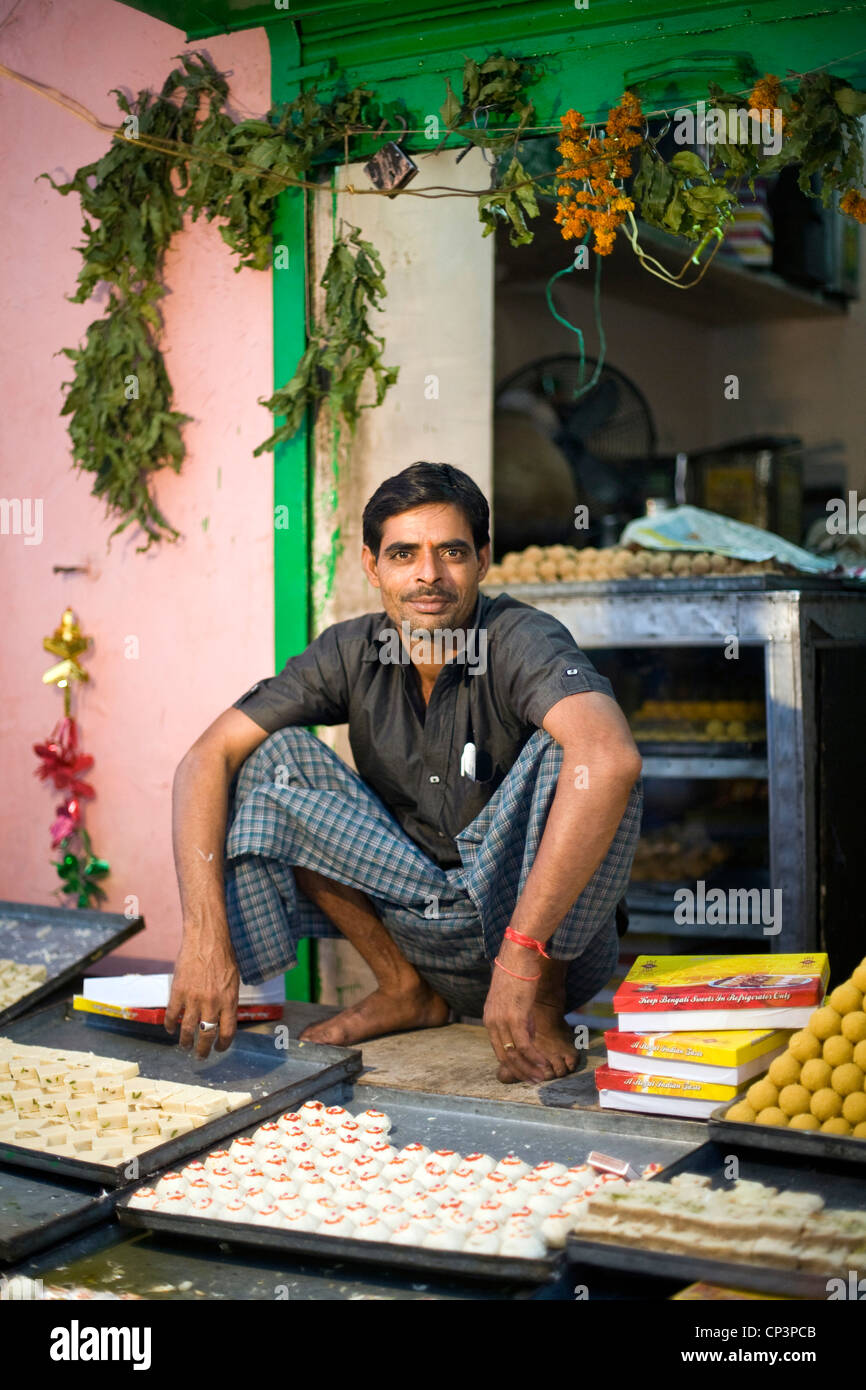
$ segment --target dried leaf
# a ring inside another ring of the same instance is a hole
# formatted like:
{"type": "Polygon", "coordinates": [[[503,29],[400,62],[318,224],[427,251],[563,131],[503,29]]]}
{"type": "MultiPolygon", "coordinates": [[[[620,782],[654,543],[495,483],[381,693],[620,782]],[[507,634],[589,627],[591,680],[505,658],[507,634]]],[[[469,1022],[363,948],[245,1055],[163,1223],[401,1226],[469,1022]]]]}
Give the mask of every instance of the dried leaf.
{"type": "Polygon", "coordinates": [[[333,417],[342,419],[353,432],[362,410],[381,403],[388,389],[397,381],[398,369],[385,366],[381,359],[384,340],[374,334],[368,317],[370,309],[379,309],[386,293],[383,266],[374,245],[362,239],[358,228],[354,228],[334,243],[320,285],[326,290],[323,322],[315,328],[309,344],[288,384],[260,404],[285,421],[253,451],[257,456],[294,436],[308,414],[326,397],[333,417]],[[360,396],[369,379],[375,391],[375,402],[361,403],[360,396]]]}

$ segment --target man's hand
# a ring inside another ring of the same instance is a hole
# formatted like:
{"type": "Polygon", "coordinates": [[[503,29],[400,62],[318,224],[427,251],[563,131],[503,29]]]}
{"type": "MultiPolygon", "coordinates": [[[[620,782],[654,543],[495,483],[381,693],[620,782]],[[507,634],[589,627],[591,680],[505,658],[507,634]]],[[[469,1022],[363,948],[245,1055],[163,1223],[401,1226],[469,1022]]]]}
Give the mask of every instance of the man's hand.
{"type": "Polygon", "coordinates": [[[226,914],[223,863],[229,785],[242,763],[265,739],[268,733],[238,709],[225,710],[187,752],[175,771],[172,802],[174,851],[185,931],[165,1020],[167,1031],[173,1034],[182,1013],[181,1046],[190,1050],[195,1044],[197,1057],[206,1058],[215,1042],[218,1051],[227,1050],[235,1033],[239,982],[226,914]],[[218,1031],[199,1032],[199,1021],[218,1023],[218,1031]]]}
{"type": "MultiPolygon", "coordinates": [[[[509,924],[514,930],[546,945],[605,857],[628,805],[631,789],[641,772],[640,758],[627,723],[615,701],[599,691],[568,695],[551,706],[542,726],[563,748],[562,765],[538,850],[509,924]]],[[[566,1006],[564,961],[544,959],[530,949],[504,939],[498,953],[503,969],[495,966],[483,1018],[501,1068],[499,1078],[541,1082],[570,1074],[577,1062],[576,1052],[564,1023],[566,1006]],[[514,979],[513,975],[538,977],[533,980],[514,979]]]]}
{"type": "Polygon", "coordinates": [[[199,930],[188,928],[185,932],[173,979],[171,995],[165,1018],[166,1031],[173,1033],[182,1014],[180,1046],[189,1050],[195,1045],[196,1056],[206,1058],[215,1042],[217,1051],[225,1051],[230,1045],[236,1030],[239,976],[226,928],[224,941],[222,933],[205,935],[199,930]],[[219,1031],[200,1032],[199,1021],[219,1023],[219,1031]]]}
{"type": "MultiPolygon", "coordinates": [[[[518,980],[495,965],[482,1019],[497,1059],[516,1076],[528,1082],[542,1082],[552,1079],[555,1074],[551,1064],[534,1043],[535,1028],[532,1010],[537,990],[536,982],[518,980]]],[[[519,974],[538,974],[537,967],[526,951],[521,949],[517,961],[506,960],[507,968],[519,974]]],[[[500,955],[507,953],[509,943],[503,943],[500,955]]]]}

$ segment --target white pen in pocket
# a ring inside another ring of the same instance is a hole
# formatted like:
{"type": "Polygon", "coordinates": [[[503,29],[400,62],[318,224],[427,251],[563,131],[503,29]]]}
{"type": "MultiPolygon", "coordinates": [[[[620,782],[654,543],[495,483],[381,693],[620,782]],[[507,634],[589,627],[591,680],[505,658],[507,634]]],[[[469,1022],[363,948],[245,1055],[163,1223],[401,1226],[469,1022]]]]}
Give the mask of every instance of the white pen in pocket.
{"type": "Polygon", "coordinates": [[[461,756],[460,767],[460,775],[465,776],[472,780],[476,780],[476,747],[474,742],[467,742],[464,746],[461,756]]]}

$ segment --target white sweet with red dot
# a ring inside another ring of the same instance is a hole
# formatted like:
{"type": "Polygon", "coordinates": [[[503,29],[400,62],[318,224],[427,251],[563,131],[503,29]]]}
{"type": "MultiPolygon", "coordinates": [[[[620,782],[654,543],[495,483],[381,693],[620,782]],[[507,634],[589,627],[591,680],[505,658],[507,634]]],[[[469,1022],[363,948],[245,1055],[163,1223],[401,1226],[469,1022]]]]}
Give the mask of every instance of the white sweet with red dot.
{"type": "MultiPolygon", "coordinates": [[[[130,1199],[130,1207],[286,1229],[437,1249],[533,1258],[563,1246],[577,1210],[598,1187],[628,1183],[613,1174],[599,1174],[585,1162],[571,1167],[547,1159],[533,1166],[513,1153],[498,1159],[477,1151],[464,1156],[448,1148],[430,1149],[416,1140],[397,1148],[390,1138],[392,1124],[387,1114],[371,1108],[353,1116],[343,1107],[312,1100],[203,1157],[139,1189],[130,1199]]],[[[647,1176],[659,1170],[656,1164],[643,1169],[647,1176]]]]}

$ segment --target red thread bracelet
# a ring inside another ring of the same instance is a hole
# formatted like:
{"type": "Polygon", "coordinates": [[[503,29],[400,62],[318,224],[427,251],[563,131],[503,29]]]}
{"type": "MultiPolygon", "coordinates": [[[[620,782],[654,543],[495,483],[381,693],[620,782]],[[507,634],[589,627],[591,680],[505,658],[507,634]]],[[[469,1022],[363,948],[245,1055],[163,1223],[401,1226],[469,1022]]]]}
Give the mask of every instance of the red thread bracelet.
{"type": "Polygon", "coordinates": [[[511,971],[500,962],[498,958],[494,958],[494,964],[500,968],[506,973],[519,980],[529,982],[537,980],[541,978],[541,972],[535,976],[529,977],[517,974],[511,971]]]}
{"type": "Polygon", "coordinates": [[[536,951],[547,960],[551,959],[545,951],[542,943],[526,935],[508,927],[504,934],[504,939],[511,941],[522,947],[536,951]]]}

